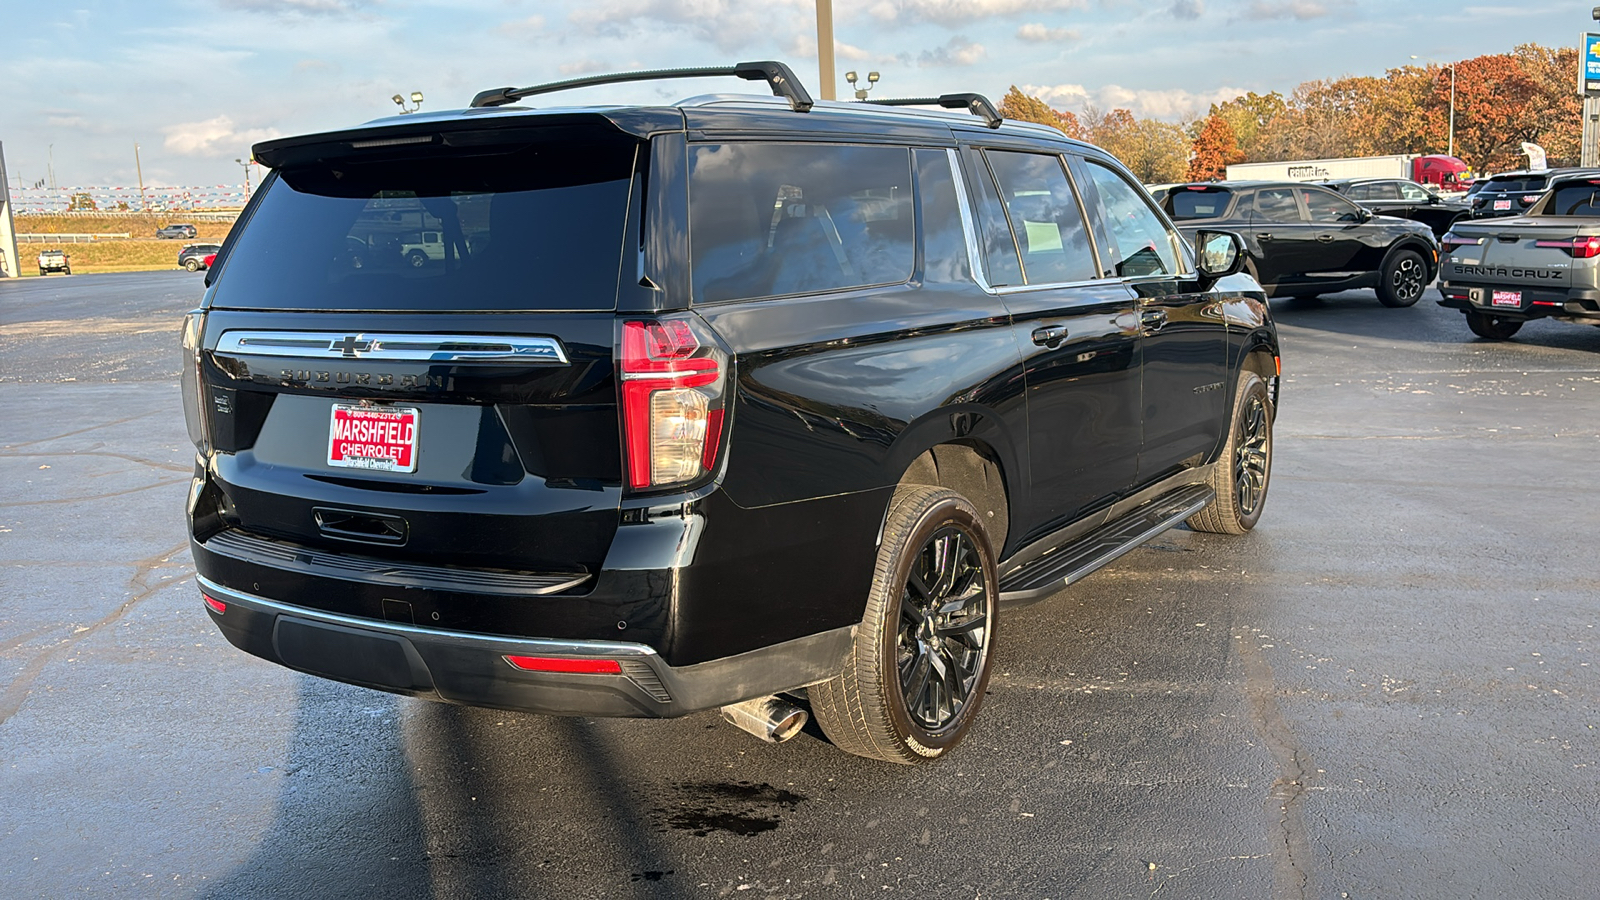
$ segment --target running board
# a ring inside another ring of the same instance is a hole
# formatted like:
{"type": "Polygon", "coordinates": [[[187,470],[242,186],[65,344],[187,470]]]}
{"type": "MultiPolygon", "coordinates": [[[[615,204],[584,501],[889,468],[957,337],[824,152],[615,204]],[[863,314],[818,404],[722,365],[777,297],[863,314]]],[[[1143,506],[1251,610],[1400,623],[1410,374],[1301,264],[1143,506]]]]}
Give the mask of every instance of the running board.
{"type": "Polygon", "coordinates": [[[999,602],[1002,608],[1023,605],[1043,599],[1088,575],[1201,510],[1215,498],[1215,491],[1208,485],[1190,484],[1157,498],[1031,562],[1001,579],[999,602]]]}

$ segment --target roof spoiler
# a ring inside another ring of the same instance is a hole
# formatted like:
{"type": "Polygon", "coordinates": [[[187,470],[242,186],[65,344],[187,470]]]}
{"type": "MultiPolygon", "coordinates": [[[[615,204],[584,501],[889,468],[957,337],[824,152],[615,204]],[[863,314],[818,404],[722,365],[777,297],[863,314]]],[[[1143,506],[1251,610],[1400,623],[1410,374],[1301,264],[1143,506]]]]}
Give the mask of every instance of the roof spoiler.
{"type": "Polygon", "coordinates": [[[948,109],[965,109],[974,115],[984,119],[989,128],[998,129],[1004,123],[1004,118],[997,108],[984,94],[970,93],[950,93],[931,98],[875,99],[864,101],[871,104],[889,106],[936,106],[948,109]]]}
{"type": "Polygon", "coordinates": [[[472,108],[502,106],[530,96],[590,86],[652,80],[705,77],[730,76],[752,81],[765,80],[771,88],[773,95],[785,98],[795,112],[807,112],[814,106],[814,101],[790,68],[785,63],[774,61],[754,61],[723,67],[687,68],[647,70],[600,75],[547,83],[521,88],[508,87],[482,91],[475,96],[470,104],[472,108]]]}

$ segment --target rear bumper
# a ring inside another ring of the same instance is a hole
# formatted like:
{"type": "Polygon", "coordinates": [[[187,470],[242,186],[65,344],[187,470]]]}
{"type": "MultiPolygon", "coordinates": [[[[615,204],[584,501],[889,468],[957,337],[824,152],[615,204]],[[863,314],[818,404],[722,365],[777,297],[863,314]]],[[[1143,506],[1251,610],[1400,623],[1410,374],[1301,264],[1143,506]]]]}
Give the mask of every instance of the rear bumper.
{"type": "Polygon", "coordinates": [[[1511,320],[1528,320],[1550,317],[1600,321],[1600,290],[1585,288],[1547,288],[1517,285],[1494,285],[1457,281],[1442,281],[1439,285],[1441,299],[1437,302],[1444,307],[1484,313],[1511,320]],[[1498,306],[1491,303],[1494,291],[1514,291],[1522,293],[1518,306],[1498,306]]]}
{"type": "Polygon", "coordinates": [[[368,620],[294,606],[226,588],[201,576],[198,580],[203,594],[226,607],[220,613],[208,602],[207,611],[227,639],[241,650],[299,671],[380,690],[455,703],[555,715],[611,717],[673,717],[813,684],[836,675],[851,644],[853,628],[840,628],[732,656],[682,667],[669,666],[650,645],[628,642],[511,638],[368,620]],[[526,671],[507,661],[508,656],[616,662],[616,673],[577,673],[526,671]]]}

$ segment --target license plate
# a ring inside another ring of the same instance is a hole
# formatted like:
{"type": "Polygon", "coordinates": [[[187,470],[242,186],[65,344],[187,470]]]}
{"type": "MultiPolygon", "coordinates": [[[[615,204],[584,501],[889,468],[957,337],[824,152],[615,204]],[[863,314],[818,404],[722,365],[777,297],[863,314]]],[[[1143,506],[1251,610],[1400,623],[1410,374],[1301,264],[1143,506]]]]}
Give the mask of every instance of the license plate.
{"type": "Polygon", "coordinates": [[[328,463],[332,466],[405,473],[415,472],[417,467],[416,454],[419,412],[416,408],[359,406],[336,404],[332,407],[328,456],[328,463]]]}
{"type": "Polygon", "coordinates": [[[1522,304],[1522,291],[1510,291],[1494,290],[1491,295],[1491,305],[1495,307],[1505,307],[1520,308],[1522,304]]]}
{"type": "Polygon", "coordinates": [[[1503,200],[1495,200],[1493,203],[1493,210],[1509,210],[1511,207],[1511,202],[1508,198],[1503,200]]]}

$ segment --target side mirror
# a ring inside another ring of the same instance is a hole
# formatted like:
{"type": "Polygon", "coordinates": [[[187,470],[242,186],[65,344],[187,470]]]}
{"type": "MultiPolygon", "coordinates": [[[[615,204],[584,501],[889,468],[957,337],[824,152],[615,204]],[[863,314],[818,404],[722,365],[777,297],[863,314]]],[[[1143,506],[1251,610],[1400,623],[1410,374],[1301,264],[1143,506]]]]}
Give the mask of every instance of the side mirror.
{"type": "Polygon", "coordinates": [[[1197,232],[1195,241],[1197,270],[1202,282],[1202,289],[1209,289],[1217,280],[1241,272],[1244,262],[1244,247],[1242,239],[1234,232],[1202,230],[1197,232]]]}
{"type": "Polygon", "coordinates": [[[1370,209],[1363,207],[1358,207],[1358,220],[1363,223],[1371,221],[1376,216],[1370,209]]]}

